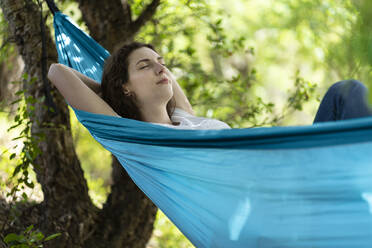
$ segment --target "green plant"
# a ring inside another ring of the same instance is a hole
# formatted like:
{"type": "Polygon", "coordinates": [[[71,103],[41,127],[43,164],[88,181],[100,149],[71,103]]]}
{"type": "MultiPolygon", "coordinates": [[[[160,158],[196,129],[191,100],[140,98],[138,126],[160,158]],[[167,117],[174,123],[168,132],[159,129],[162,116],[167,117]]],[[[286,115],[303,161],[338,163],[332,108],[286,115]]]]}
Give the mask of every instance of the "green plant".
{"type": "Polygon", "coordinates": [[[25,231],[24,231],[20,234],[11,233],[7,235],[4,239],[5,243],[11,248],[36,248],[43,247],[44,242],[48,241],[57,237],[60,236],[60,233],[53,234],[47,237],[45,237],[43,233],[39,231],[35,230],[33,225],[31,225],[27,227],[25,231]]]}
{"type": "MultiPolygon", "coordinates": [[[[31,96],[25,96],[25,90],[20,90],[15,93],[19,98],[12,102],[11,105],[18,104],[17,112],[13,120],[14,124],[7,131],[17,128],[22,128],[18,135],[11,140],[17,140],[22,139],[23,146],[18,155],[16,152],[11,152],[9,156],[9,161],[14,161],[15,165],[14,171],[6,184],[11,185],[10,190],[6,195],[11,203],[11,206],[6,220],[0,230],[0,236],[4,243],[10,248],[28,248],[43,247],[44,242],[52,239],[58,237],[60,233],[53,234],[47,237],[39,231],[34,229],[34,225],[30,225],[23,231],[19,234],[13,233],[9,233],[4,237],[2,233],[8,223],[13,222],[18,218],[19,214],[16,204],[18,201],[25,202],[29,201],[28,196],[24,191],[26,188],[33,189],[35,185],[30,176],[30,170],[32,166],[37,167],[35,160],[41,153],[39,146],[40,142],[45,139],[45,134],[42,132],[35,132],[31,133],[32,122],[31,120],[35,113],[35,104],[42,103],[44,99],[36,99],[31,96]],[[19,192],[22,194],[17,194],[19,192]]],[[[14,81],[15,84],[19,83],[34,84],[37,78],[31,78],[26,74],[22,75],[23,81],[14,81]]],[[[9,153],[9,148],[3,152],[2,155],[9,153]]],[[[19,145],[16,145],[11,148],[15,149],[19,145]]]]}

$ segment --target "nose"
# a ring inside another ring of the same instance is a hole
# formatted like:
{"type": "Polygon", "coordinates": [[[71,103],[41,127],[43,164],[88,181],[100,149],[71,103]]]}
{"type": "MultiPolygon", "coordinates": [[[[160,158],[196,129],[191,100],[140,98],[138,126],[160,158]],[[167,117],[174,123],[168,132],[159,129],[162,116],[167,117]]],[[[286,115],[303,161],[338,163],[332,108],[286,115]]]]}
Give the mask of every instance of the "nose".
{"type": "Polygon", "coordinates": [[[155,69],[157,74],[159,75],[160,74],[163,72],[164,73],[166,69],[165,66],[164,66],[160,63],[156,63],[155,69]]]}

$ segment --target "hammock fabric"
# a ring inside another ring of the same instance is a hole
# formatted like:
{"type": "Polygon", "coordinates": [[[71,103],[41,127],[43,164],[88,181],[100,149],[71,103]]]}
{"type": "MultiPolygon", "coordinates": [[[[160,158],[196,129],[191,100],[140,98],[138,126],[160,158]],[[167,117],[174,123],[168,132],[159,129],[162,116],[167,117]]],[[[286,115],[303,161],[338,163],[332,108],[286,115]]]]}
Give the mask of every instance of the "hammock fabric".
{"type": "MultiPolygon", "coordinates": [[[[79,121],[90,131],[91,135],[107,149],[115,155],[136,184],[170,219],[196,247],[220,247],[224,248],[251,247],[334,248],[351,247],[372,247],[372,117],[318,124],[310,126],[212,130],[178,130],[135,120],[91,113],[77,109],[73,109],[79,121]]],[[[56,12],[54,23],[59,62],[76,69],[99,82],[103,63],[109,53],[75,25],[62,12],[56,12]]]]}

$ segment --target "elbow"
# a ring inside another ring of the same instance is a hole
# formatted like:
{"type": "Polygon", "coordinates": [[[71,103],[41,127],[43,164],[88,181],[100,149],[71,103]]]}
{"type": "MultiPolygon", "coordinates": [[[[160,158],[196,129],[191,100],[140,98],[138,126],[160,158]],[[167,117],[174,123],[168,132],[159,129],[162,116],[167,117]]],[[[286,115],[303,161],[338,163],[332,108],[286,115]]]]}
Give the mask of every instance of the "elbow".
{"type": "Polygon", "coordinates": [[[53,83],[54,81],[55,76],[58,71],[60,67],[60,64],[56,63],[54,63],[50,65],[49,70],[47,76],[49,80],[53,83]]]}
{"type": "Polygon", "coordinates": [[[56,64],[54,63],[50,65],[49,70],[47,76],[49,80],[51,80],[53,76],[55,70],[56,64]]]}

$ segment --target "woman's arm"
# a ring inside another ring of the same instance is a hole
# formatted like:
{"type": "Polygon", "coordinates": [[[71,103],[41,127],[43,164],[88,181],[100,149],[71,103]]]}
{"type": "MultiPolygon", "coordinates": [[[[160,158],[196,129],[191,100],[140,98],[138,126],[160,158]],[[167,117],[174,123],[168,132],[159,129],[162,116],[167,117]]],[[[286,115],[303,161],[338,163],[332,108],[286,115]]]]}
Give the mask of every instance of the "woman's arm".
{"type": "Polygon", "coordinates": [[[99,83],[92,79],[86,76],[78,71],[66,66],[61,64],[61,65],[66,67],[70,69],[75,75],[79,77],[79,79],[83,81],[86,85],[98,95],[101,96],[101,87],[99,83]]]}
{"type": "Polygon", "coordinates": [[[94,84],[95,81],[90,79],[66,66],[61,64],[52,64],[49,69],[48,76],[49,80],[53,83],[69,104],[73,107],[77,109],[82,110],[93,113],[115,116],[119,116],[115,111],[88,86],[89,85],[97,90],[97,85],[94,84]],[[79,78],[85,78],[87,85],[79,78]]]}
{"type": "Polygon", "coordinates": [[[189,113],[192,115],[195,115],[191,105],[188,99],[184,93],[182,89],[178,83],[175,77],[172,73],[173,72],[169,71],[170,73],[172,84],[173,92],[176,103],[176,107],[180,108],[189,113]]]}

